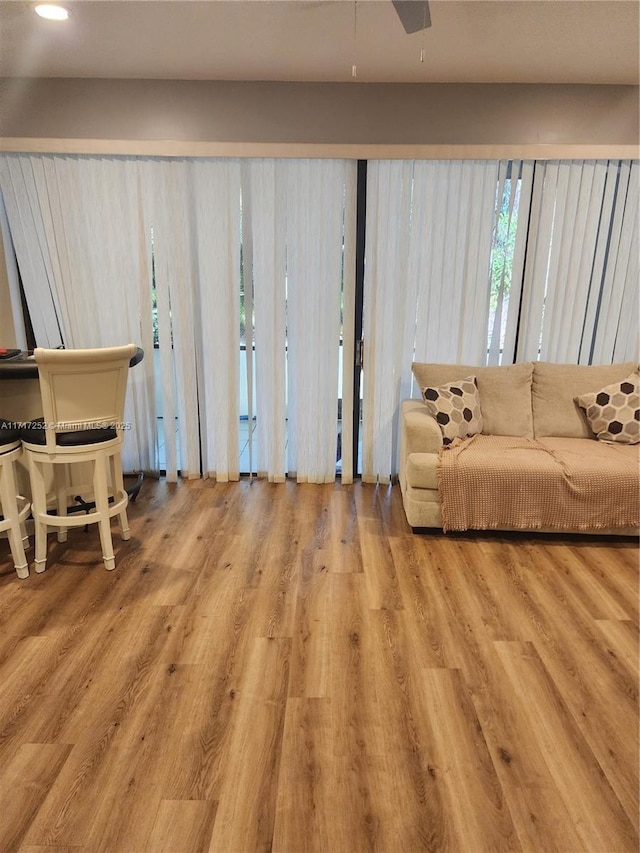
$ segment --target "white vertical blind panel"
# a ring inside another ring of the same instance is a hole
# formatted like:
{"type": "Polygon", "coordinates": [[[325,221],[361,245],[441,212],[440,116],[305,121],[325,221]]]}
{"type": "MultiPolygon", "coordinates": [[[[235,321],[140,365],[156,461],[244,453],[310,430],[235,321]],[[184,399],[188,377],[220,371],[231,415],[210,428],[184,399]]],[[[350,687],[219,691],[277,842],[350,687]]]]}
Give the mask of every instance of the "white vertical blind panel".
{"type": "Polygon", "coordinates": [[[521,180],[518,210],[518,217],[511,276],[511,283],[505,329],[505,338],[500,363],[509,364],[514,363],[516,356],[515,348],[517,330],[520,317],[520,308],[522,293],[529,221],[531,209],[534,168],[534,161],[523,161],[521,167],[521,180]]]}
{"type": "Polygon", "coordinates": [[[151,470],[156,468],[156,449],[155,394],[153,378],[153,345],[150,304],[145,260],[140,240],[139,221],[140,206],[136,161],[120,158],[58,157],[45,160],[44,171],[49,190],[52,236],[57,245],[61,271],[60,302],[65,324],[69,331],[67,345],[84,348],[118,345],[133,341],[142,345],[146,353],[146,359],[130,372],[124,418],[132,427],[127,433],[123,453],[124,468],[151,470]]]}
{"type": "Polygon", "coordinates": [[[593,171],[593,181],[589,198],[580,199],[585,211],[585,221],[582,239],[579,243],[569,266],[567,291],[563,305],[563,311],[569,316],[568,331],[566,336],[567,346],[565,350],[561,350],[561,341],[557,344],[562,360],[573,360],[579,363],[587,363],[588,359],[582,356],[591,292],[599,286],[599,281],[594,278],[601,239],[600,228],[607,196],[607,177],[608,165],[605,160],[589,164],[593,171]]]}
{"type": "MultiPolygon", "coordinates": [[[[403,357],[406,352],[413,351],[415,334],[410,327],[415,326],[416,282],[409,282],[408,272],[409,264],[409,239],[411,218],[401,230],[399,247],[401,262],[398,266],[398,279],[395,303],[391,306],[393,311],[388,315],[393,320],[392,354],[393,376],[389,395],[384,405],[390,409],[387,422],[390,427],[390,447],[391,453],[390,460],[383,445],[378,448],[377,461],[377,471],[381,482],[389,482],[397,469],[397,456],[399,441],[399,409],[404,387],[408,395],[411,384],[411,359],[403,364],[403,357]],[[410,286],[413,292],[409,295],[410,286]],[[409,338],[405,342],[405,334],[409,338]]],[[[402,192],[400,201],[402,210],[411,210],[413,179],[413,162],[409,161],[402,164],[401,180],[402,192]]]]}
{"type": "Polygon", "coordinates": [[[251,162],[249,177],[251,184],[251,222],[253,241],[253,275],[255,307],[257,464],[259,476],[267,477],[271,482],[284,482],[286,474],[286,305],[285,278],[285,228],[283,182],[277,175],[283,165],[274,160],[256,160],[251,162]]]}
{"type": "Polygon", "coordinates": [[[401,335],[400,374],[400,385],[399,398],[403,399],[411,397],[413,390],[413,376],[410,367],[414,359],[420,312],[419,300],[420,296],[419,282],[423,281],[426,273],[427,257],[425,235],[425,223],[427,200],[424,194],[420,193],[414,196],[413,187],[421,178],[420,171],[423,164],[420,160],[408,165],[411,171],[404,174],[403,180],[409,184],[410,190],[409,202],[411,206],[411,214],[409,218],[407,252],[405,295],[404,326],[401,335]]]}
{"type": "MultiPolygon", "coordinates": [[[[444,214],[436,248],[440,261],[436,270],[440,272],[429,281],[430,288],[438,288],[438,318],[440,322],[435,327],[438,331],[438,351],[442,353],[442,360],[455,362],[458,345],[458,327],[461,305],[461,296],[456,278],[456,272],[460,267],[464,245],[463,240],[450,241],[448,236],[454,234],[459,235],[460,225],[459,221],[461,200],[462,170],[465,164],[461,162],[450,161],[442,164],[436,163],[438,180],[442,197],[444,214]]],[[[414,191],[430,191],[428,187],[416,187],[414,191]]],[[[435,320],[436,314],[431,319],[435,320]]]]}
{"type": "Polygon", "coordinates": [[[596,319],[598,314],[611,223],[618,179],[619,161],[605,161],[606,168],[605,179],[599,223],[597,241],[590,281],[589,295],[584,318],[582,338],[579,355],[579,363],[584,364],[590,363],[594,340],[596,319]]]}
{"type": "Polygon", "coordinates": [[[193,209],[193,200],[190,191],[189,161],[180,160],[160,163],[164,181],[167,231],[160,250],[164,253],[168,279],[178,411],[178,432],[181,474],[183,478],[199,478],[201,465],[197,389],[197,352],[195,328],[195,302],[198,294],[197,285],[197,247],[190,214],[193,209]]]}
{"type": "MultiPolygon", "coordinates": [[[[494,213],[494,243],[497,256],[497,267],[500,278],[496,300],[496,306],[492,323],[489,329],[489,343],[488,364],[497,365],[500,361],[500,354],[501,332],[503,312],[506,308],[505,300],[506,272],[507,260],[504,251],[498,251],[497,241],[498,225],[502,202],[505,192],[509,161],[500,161],[498,175],[498,183],[494,213]]],[[[514,195],[517,182],[514,178],[510,183],[510,195],[509,200],[507,234],[510,230],[513,211],[514,195]]],[[[515,173],[516,166],[514,161],[512,168],[515,173]]]]}
{"type": "Polygon", "coordinates": [[[27,343],[20,291],[19,273],[5,205],[1,188],[0,191],[0,231],[4,255],[13,326],[15,332],[16,346],[22,350],[27,350],[27,343]]]}
{"type": "MultiPolygon", "coordinates": [[[[300,468],[300,481],[305,482],[305,470],[313,436],[308,434],[302,447],[298,450],[298,434],[304,430],[305,391],[309,384],[313,385],[315,380],[313,365],[309,363],[309,345],[304,332],[306,325],[303,318],[314,316],[316,331],[320,319],[309,313],[307,304],[310,300],[309,285],[306,279],[315,260],[313,256],[314,244],[310,239],[308,218],[309,214],[308,205],[300,204],[298,196],[304,201],[312,190],[310,173],[303,169],[301,162],[293,162],[281,173],[285,184],[286,212],[286,285],[287,365],[288,413],[288,446],[287,450],[288,470],[291,475],[297,476],[300,468]],[[303,243],[306,253],[303,259],[303,243]]],[[[319,198],[314,201],[319,205],[319,198]]]]}
{"type": "Polygon", "coordinates": [[[197,160],[191,163],[191,192],[194,203],[197,265],[196,312],[193,316],[199,327],[198,343],[200,384],[199,417],[203,454],[203,467],[207,474],[222,482],[239,479],[238,426],[239,422],[240,280],[240,165],[237,161],[197,160]]]}
{"type": "Polygon", "coordinates": [[[47,199],[37,192],[33,168],[37,168],[38,158],[27,155],[5,155],[0,156],[0,187],[3,193],[9,224],[21,274],[27,302],[36,340],[39,346],[54,348],[62,344],[64,335],[52,265],[56,260],[50,256],[56,251],[46,239],[43,220],[47,207],[47,199]]]}
{"type": "Polygon", "coordinates": [[[631,208],[629,219],[632,220],[630,227],[631,238],[629,246],[628,262],[620,308],[619,323],[612,358],[613,362],[632,360],[640,361],[640,341],[639,330],[640,306],[639,302],[640,294],[640,248],[639,244],[640,216],[636,192],[636,199],[635,206],[631,208]]]}
{"type": "Polygon", "coordinates": [[[412,166],[404,161],[376,161],[368,165],[366,257],[365,261],[363,407],[363,442],[362,479],[366,482],[389,482],[392,471],[394,402],[400,373],[398,361],[398,339],[404,328],[404,290],[406,283],[406,271],[412,166]]]}
{"type": "Polygon", "coordinates": [[[343,284],[342,353],[342,401],[341,434],[342,466],[341,480],[344,485],[353,483],[354,468],[353,447],[354,372],[355,273],[356,230],[357,168],[355,164],[347,162],[344,169],[343,227],[344,233],[343,284]]]}
{"type": "Polygon", "coordinates": [[[622,353],[628,353],[630,358],[637,357],[638,327],[638,313],[632,309],[637,303],[638,277],[638,207],[639,203],[638,182],[639,167],[637,161],[631,163],[626,161],[621,164],[605,274],[602,291],[600,309],[596,332],[594,350],[594,361],[608,362],[625,359],[622,353]],[[625,317],[625,312],[630,308],[633,312],[625,317]]]}
{"type": "Polygon", "coordinates": [[[144,209],[144,232],[148,241],[149,251],[153,250],[158,324],[158,334],[166,463],[166,477],[169,482],[177,482],[177,447],[175,426],[178,415],[176,384],[176,376],[172,338],[170,289],[171,268],[167,248],[170,241],[170,229],[166,215],[167,211],[164,201],[167,195],[164,185],[165,177],[158,162],[147,160],[140,163],[141,185],[144,209]]]}
{"type": "Polygon", "coordinates": [[[254,396],[255,391],[254,374],[254,331],[253,320],[254,314],[253,305],[254,301],[252,273],[253,267],[253,247],[251,199],[250,165],[249,161],[243,161],[240,170],[240,176],[242,199],[242,215],[241,219],[242,241],[242,251],[245,322],[245,351],[248,434],[249,475],[252,480],[254,469],[254,396]]]}
{"type": "MultiPolygon", "coordinates": [[[[82,169],[82,161],[65,157],[44,156],[33,160],[33,175],[41,205],[44,240],[49,249],[51,285],[55,292],[57,314],[64,332],[64,345],[70,347],[79,347],[78,335],[82,333],[82,318],[93,318],[97,316],[94,310],[91,288],[86,286],[89,268],[85,253],[79,258],[70,257],[69,247],[75,243],[81,247],[84,234],[83,223],[78,224],[79,210],[84,211],[85,205],[75,191],[74,171],[70,172],[70,168],[82,169]],[[74,287],[78,287],[77,275],[83,286],[74,299],[74,287]]],[[[89,187],[85,200],[95,200],[95,194],[89,187]]]]}
{"type": "Polygon", "coordinates": [[[563,277],[565,282],[562,295],[561,309],[551,328],[551,348],[559,362],[570,361],[580,363],[584,333],[590,293],[593,286],[593,276],[598,245],[599,229],[605,194],[607,174],[607,162],[595,162],[585,163],[584,173],[587,180],[583,179],[579,197],[574,230],[575,235],[571,252],[563,277]]]}
{"type": "Polygon", "coordinates": [[[329,482],[335,479],[337,435],[338,367],[340,331],[340,308],[344,187],[344,161],[315,161],[301,160],[286,162],[287,210],[287,326],[289,347],[288,376],[289,443],[288,448],[289,472],[295,474],[299,482],[329,482]]]}
{"type": "Polygon", "coordinates": [[[469,226],[462,277],[460,285],[461,297],[460,325],[458,331],[457,362],[481,365],[487,362],[487,328],[490,303],[491,281],[491,254],[495,201],[499,165],[497,161],[467,163],[465,179],[470,190],[466,203],[469,226]]]}
{"type": "Polygon", "coordinates": [[[177,476],[176,422],[180,449],[180,469],[183,477],[196,478],[203,472],[220,480],[238,479],[239,364],[240,226],[240,165],[234,160],[149,160],[143,162],[141,174],[144,189],[146,229],[153,235],[166,450],[167,478],[174,481],[177,476]]]}
{"type": "Polygon", "coordinates": [[[437,162],[432,161],[416,161],[414,168],[414,183],[419,186],[432,186],[431,192],[421,191],[414,194],[413,203],[418,231],[419,241],[414,250],[419,253],[419,261],[417,285],[418,292],[416,310],[416,321],[414,361],[437,361],[439,346],[439,324],[431,321],[440,315],[441,288],[430,284],[434,279],[434,267],[438,250],[444,239],[446,231],[444,215],[446,200],[446,185],[441,182],[442,188],[439,194],[436,179],[437,162]]]}
{"type": "MultiPolygon", "coordinates": [[[[554,207],[553,219],[549,231],[549,241],[546,271],[544,277],[544,281],[540,280],[540,288],[543,296],[540,317],[539,344],[541,360],[548,360],[547,344],[549,327],[555,312],[556,297],[559,291],[557,285],[561,254],[566,251],[569,240],[565,240],[564,230],[567,223],[565,216],[567,205],[571,206],[571,201],[568,197],[569,193],[576,191],[575,168],[572,164],[560,163],[557,172],[557,181],[552,198],[554,207]]],[[[538,272],[542,272],[541,267],[538,272]]]]}
{"type": "Polygon", "coordinates": [[[391,164],[384,162],[369,162],[367,169],[367,199],[365,253],[365,287],[363,301],[363,361],[362,384],[363,388],[362,419],[360,434],[362,446],[362,466],[361,477],[364,482],[370,482],[374,466],[373,461],[375,426],[375,389],[374,376],[380,387],[387,377],[384,363],[377,364],[373,357],[377,350],[379,293],[383,288],[378,284],[381,272],[377,263],[375,248],[378,244],[378,239],[380,208],[386,201],[383,197],[388,178],[384,180],[391,164]]]}
{"type": "MultiPolygon", "coordinates": [[[[134,402],[134,424],[145,423],[148,439],[148,452],[150,456],[150,468],[157,470],[159,466],[158,451],[157,409],[155,371],[154,335],[152,319],[152,258],[150,250],[150,235],[146,233],[139,162],[131,159],[126,167],[125,180],[132,192],[135,186],[136,201],[135,221],[133,225],[137,255],[140,260],[140,275],[137,285],[140,296],[139,311],[140,341],[145,353],[142,371],[134,372],[130,376],[134,390],[132,395],[134,402]]],[[[127,290],[127,282],[123,280],[123,288],[127,290]]]]}
{"type": "Polygon", "coordinates": [[[363,450],[363,480],[373,482],[387,482],[397,471],[398,417],[400,399],[412,393],[411,362],[471,360],[482,364],[486,358],[486,335],[489,307],[491,246],[498,167],[498,162],[450,161],[376,161],[369,164],[364,332],[365,344],[363,450]]]}
{"type": "MultiPolygon", "coordinates": [[[[86,348],[116,345],[134,341],[151,351],[151,313],[141,316],[141,293],[145,285],[143,258],[140,253],[139,228],[139,204],[135,162],[121,158],[29,155],[13,162],[14,178],[28,176],[14,197],[19,221],[31,221],[33,225],[25,246],[31,256],[41,259],[51,300],[43,299],[48,324],[63,327],[65,346],[86,348]]],[[[153,363],[152,359],[137,366],[130,374],[125,417],[131,428],[127,433],[123,453],[124,468],[151,470],[156,467],[156,441],[153,380],[153,363]]],[[[27,261],[24,282],[29,302],[43,294],[38,283],[29,277],[33,269],[27,261]]],[[[55,341],[38,339],[39,346],[59,345],[55,341]]]]}
{"type": "Polygon", "coordinates": [[[613,214],[606,244],[607,259],[600,293],[594,341],[593,362],[598,363],[610,360],[615,339],[617,324],[617,317],[612,305],[612,297],[623,229],[626,201],[631,173],[631,164],[628,160],[620,163],[613,210],[613,214]]]}
{"type": "Polygon", "coordinates": [[[476,162],[472,161],[442,162],[433,161],[415,163],[412,212],[424,230],[420,253],[415,346],[415,360],[448,362],[465,361],[481,364],[486,360],[486,328],[489,306],[491,245],[498,170],[498,161],[476,162]]]}
{"type": "Polygon", "coordinates": [[[636,257],[631,257],[632,247],[636,245],[637,189],[629,186],[630,164],[622,164],[618,178],[618,164],[590,161],[537,164],[533,199],[519,347],[519,358],[573,363],[611,362],[617,341],[621,340],[620,353],[636,346],[637,320],[632,313],[638,284],[636,257]]]}
{"type": "Polygon", "coordinates": [[[536,163],[534,175],[527,256],[523,285],[522,306],[518,338],[517,361],[537,361],[542,327],[547,278],[550,260],[550,246],[553,229],[555,206],[555,190],[558,179],[558,163],[536,163]]]}
{"type": "Polygon", "coordinates": [[[593,259],[593,250],[597,233],[598,216],[602,203],[602,186],[594,185],[595,163],[571,164],[562,174],[568,174],[568,186],[562,186],[555,215],[562,218],[558,228],[554,228],[553,241],[555,263],[551,266],[545,308],[547,316],[543,331],[541,357],[543,361],[570,361],[578,358],[584,313],[580,310],[588,293],[588,285],[593,259]],[[588,257],[589,267],[588,273],[581,262],[581,257],[588,257]],[[595,210],[596,218],[591,215],[595,210]]]}

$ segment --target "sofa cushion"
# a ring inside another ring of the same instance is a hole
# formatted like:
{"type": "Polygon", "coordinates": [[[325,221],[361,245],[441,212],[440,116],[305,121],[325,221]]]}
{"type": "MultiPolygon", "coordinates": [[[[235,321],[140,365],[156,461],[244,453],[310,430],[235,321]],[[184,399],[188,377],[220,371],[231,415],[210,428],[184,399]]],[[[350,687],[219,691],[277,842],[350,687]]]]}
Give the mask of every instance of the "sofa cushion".
{"type": "Polygon", "coordinates": [[[608,385],[596,392],[589,393],[576,398],[575,402],[584,410],[586,418],[592,431],[598,440],[611,441],[623,444],[640,444],[640,376],[637,372],[629,375],[625,380],[608,385]]]}
{"type": "Polygon", "coordinates": [[[430,415],[428,410],[423,401],[411,399],[401,401],[401,408],[402,428],[401,437],[402,453],[403,457],[415,452],[426,453],[438,453],[443,444],[443,440],[441,430],[430,415]]]}
{"type": "Polygon", "coordinates": [[[505,366],[477,367],[461,365],[420,363],[416,362],[411,366],[419,389],[459,380],[473,374],[476,378],[483,418],[483,433],[497,435],[533,436],[533,424],[531,402],[531,386],[533,366],[530,362],[505,366]]]}
{"type": "Polygon", "coordinates": [[[532,390],[532,400],[534,431],[536,437],[548,436],[593,438],[593,434],[584,413],[574,399],[590,392],[597,392],[604,386],[621,381],[637,369],[637,364],[633,362],[622,363],[611,365],[579,365],[539,362],[534,364],[532,390]]]}
{"type": "Polygon", "coordinates": [[[437,490],[438,488],[437,470],[438,462],[438,454],[430,453],[412,453],[407,457],[406,468],[406,479],[407,485],[415,488],[437,490]]]}
{"type": "Polygon", "coordinates": [[[433,387],[429,386],[422,389],[425,404],[431,415],[439,425],[442,433],[444,444],[450,444],[455,438],[464,438],[480,433],[482,429],[482,415],[475,376],[470,376],[460,380],[433,387]]]}

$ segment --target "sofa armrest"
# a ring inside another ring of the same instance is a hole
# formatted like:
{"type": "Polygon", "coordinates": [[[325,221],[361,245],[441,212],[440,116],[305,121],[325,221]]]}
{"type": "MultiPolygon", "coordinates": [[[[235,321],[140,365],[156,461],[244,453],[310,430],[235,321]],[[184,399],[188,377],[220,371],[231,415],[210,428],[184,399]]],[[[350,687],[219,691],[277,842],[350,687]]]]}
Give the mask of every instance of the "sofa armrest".
{"type": "Polygon", "coordinates": [[[428,412],[427,408],[421,400],[412,399],[401,401],[401,466],[404,467],[408,455],[412,453],[438,453],[443,444],[442,432],[436,421],[428,412]]]}

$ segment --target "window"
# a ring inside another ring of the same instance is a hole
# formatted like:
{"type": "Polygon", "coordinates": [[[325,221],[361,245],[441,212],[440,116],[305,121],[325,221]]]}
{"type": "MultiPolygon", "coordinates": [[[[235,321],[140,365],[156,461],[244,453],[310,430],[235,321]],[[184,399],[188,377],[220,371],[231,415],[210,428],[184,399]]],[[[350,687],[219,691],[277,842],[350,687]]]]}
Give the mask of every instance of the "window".
{"type": "Polygon", "coordinates": [[[490,296],[487,349],[489,363],[502,363],[507,327],[507,322],[514,270],[514,260],[519,218],[520,201],[522,182],[520,174],[515,174],[514,164],[509,161],[503,181],[499,178],[496,188],[495,218],[492,241],[490,265],[490,296]]]}

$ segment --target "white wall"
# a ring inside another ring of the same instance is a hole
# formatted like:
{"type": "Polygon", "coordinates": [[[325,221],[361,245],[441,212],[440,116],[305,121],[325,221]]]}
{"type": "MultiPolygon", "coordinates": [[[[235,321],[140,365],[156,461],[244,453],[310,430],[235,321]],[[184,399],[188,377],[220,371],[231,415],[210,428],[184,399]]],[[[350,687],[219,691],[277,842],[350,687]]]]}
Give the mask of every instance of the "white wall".
{"type": "Polygon", "coordinates": [[[637,145],[639,121],[638,86],[620,85],[298,83],[209,81],[58,79],[13,78],[0,80],[0,137],[40,139],[193,141],[241,144],[336,144],[362,146],[381,145],[573,145],[637,145]]]}

